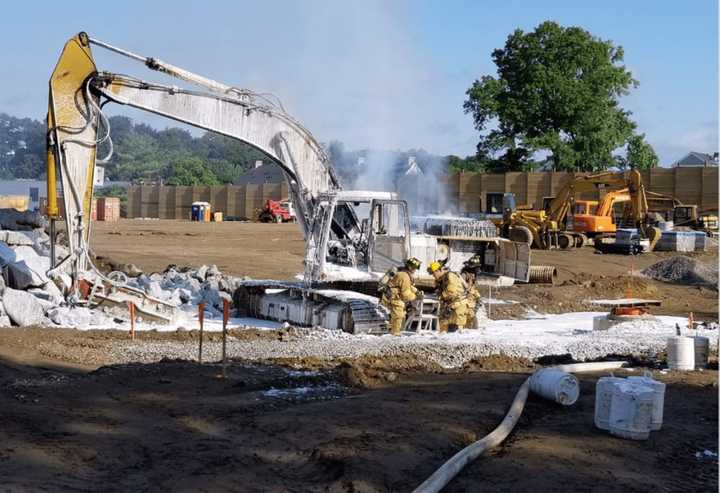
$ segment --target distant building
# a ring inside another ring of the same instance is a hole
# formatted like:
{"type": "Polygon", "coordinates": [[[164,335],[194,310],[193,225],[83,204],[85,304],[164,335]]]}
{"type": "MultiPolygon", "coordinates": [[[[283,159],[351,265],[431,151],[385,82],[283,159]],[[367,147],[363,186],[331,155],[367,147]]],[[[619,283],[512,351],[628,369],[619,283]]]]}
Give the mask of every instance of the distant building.
{"type": "Polygon", "coordinates": [[[682,158],[672,164],[672,167],[703,167],[718,166],[718,152],[716,152],[712,155],[704,153],[692,151],[682,158]]]}
{"type": "Polygon", "coordinates": [[[440,193],[440,188],[436,179],[427,177],[416,161],[415,156],[409,156],[406,169],[398,178],[396,184],[396,190],[402,199],[406,200],[410,209],[411,215],[416,215],[434,211],[438,208],[437,204],[444,194],[440,193]]]}
{"type": "Polygon", "coordinates": [[[234,185],[256,184],[273,183],[282,183],[286,180],[284,174],[281,168],[275,164],[267,164],[262,161],[256,161],[254,168],[250,170],[236,180],[234,185]]]}

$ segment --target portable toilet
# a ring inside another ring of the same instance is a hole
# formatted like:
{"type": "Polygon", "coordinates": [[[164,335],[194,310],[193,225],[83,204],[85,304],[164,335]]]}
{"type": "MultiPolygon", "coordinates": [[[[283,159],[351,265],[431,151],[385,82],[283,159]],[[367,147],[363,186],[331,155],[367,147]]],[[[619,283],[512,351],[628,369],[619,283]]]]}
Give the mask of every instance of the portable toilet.
{"type": "Polygon", "coordinates": [[[193,202],[191,206],[191,221],[210,222],[211,212],[211,207],[209,203],[200,201],[198,202],[193,202]]]}

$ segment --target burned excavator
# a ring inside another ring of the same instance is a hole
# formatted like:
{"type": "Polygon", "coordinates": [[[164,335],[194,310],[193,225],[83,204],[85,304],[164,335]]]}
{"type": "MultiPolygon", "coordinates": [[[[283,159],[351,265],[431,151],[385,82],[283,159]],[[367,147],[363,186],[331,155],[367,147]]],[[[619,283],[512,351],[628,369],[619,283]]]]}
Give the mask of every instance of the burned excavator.
{"type": "MultiPolygon", "coordinates": [[[[517,210],[512,207],[512,200],[506,200],[503,218],[500,228],[504,236],[517,241],[524,241],[539,249],[583,247],[587,239],[584,232],[565,227],[565,222],[576,197],[581,193],[595,190],[600,186],[623,190],[616,195],[612,192],[612,199],[626,194],[629,200],[630,210],[629,216],[633,226],[637,227],[643,237],[649,239],[652,246],[659,240],[660,231],[648,222],[648,204],[647,197],[640,173],[636,170],[631,170],[627,177],[622,173],[605,172],[573,178],[563,186],[557,195],[548,202],[544,209],[535,211],[517,210]]],[[[612,206],[612,201],[607,201],[609,211],[612,206]]],[[[607,217],[603,221],[607,222],[611,219],[607,217]]],[[[598,227],[591,224],[590,229],[598,227]]]]}
{"type": "Polygon", "coordinates": [[[411,243],[408,206],[393,193],[342,190],[325,150],[303,125],[288,114],[276,96],[226,85],[151,57],[140,56],[80,33],[67,42],[50,80],[48,123],[48,212],[54,244],[54,222],[58,218],[56,170],[60,173],[70,254],[51,269],[50,274],[70,273],[72,297],[78,301],[93,297],[121,303],[127,298],[145,307],[148,314],[163,319],[166,308],[145,296],[126,287],[121,276],[106,276],[93,266],[89,255],[90,213],[95,163],[109,160],[109,155],[97,159],[96,152],[102,144],[112,153],[111,128],[102,108],[109,103],[127,105],[244,142],[258,150],[283,171],[296,212],[297,221],[306,241],[304,280],[287,282],[247,281],[235,299],[250,315],[310,326],[317,325],[354,332],[374,331],[385,323],[385,314],[370,297],[357,293],[374,284],[388,268],[399,265],[411,255],[425,262],[445,257],[457,263],[481,251],[486,272],[527,281],[529,268],[529,248],[498,237],[476,245],[453,248],[453,243],[414,235],[411,243]],[[103,48],[199,89],[161,84],[97,69],[90,46],[103,48]]]}

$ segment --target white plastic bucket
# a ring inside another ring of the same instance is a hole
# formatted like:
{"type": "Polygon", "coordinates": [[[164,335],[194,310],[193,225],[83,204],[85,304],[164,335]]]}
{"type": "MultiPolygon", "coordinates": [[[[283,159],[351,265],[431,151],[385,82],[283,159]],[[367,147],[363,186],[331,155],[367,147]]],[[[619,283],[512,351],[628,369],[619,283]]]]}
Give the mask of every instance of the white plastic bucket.
{"type": "Polygon", "coordinates": [[[648,386],[627,381],[615,383],[613,390],[610,413],[609,424],[610,433],[623,438],[635,440],[645,440],[649,438],[651,426],[653,407],[653,390],[648,386]]]}
{"type": "Polygon", "coordinates": [[[694,336],[694,360],[696,369],[701,368],[707,368],[709,352],[709,338],[701,336],[694,336]]]}
{"type": "Polygon", "coordinates": [[[597,428],[604,430],[609,430],[610,409],[612,400],[613,391],[616,383],[622,382],[625,379],[610,376],[612,377],[603,377],[598,380],[596,386],[594,423],[597,428]]]}
{"type": "Polygon", "coordinates": [[[695,365],[695,343],[694,338],[682,336],[674,336],[667,339],[667,363],[669,368],[673,370],[693,370],[695,365]]]}
{"type": "Polygon", "coordinates": [[[628,377],[628,381],[645,385],[653,390],[653,406],[650,427],[651,430],[656,431],[661,429],[663,420],[664,404],[664,398],[666,387],[664,383],[653,379],[650,373],[646,372],[645,376],[634,376],[628,377]]]}
{"type": "Polygon", "coordinates": [[[553,368],[545,368],[537,371],[530,377],[530,389],[535,393],[545,398],[567,406],[574,404],[577,400],[579,396],[579,383],[576,377],[559,369],[553,368]]]}

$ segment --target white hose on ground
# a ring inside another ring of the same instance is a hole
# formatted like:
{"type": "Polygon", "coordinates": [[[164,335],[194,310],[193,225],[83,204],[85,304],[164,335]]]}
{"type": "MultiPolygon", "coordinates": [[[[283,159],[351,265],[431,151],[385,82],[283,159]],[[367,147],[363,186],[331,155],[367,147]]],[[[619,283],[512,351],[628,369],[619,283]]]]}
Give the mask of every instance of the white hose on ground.
{"type": "MultiPolygon", "coordinates": [[[[523,382],[512,403],[508,412],[501,423],[492,432],[481,439],[471,444],[457,453],[437,470],[425,481],[412,492],[414,493],[436,493],[440,491],[468,464],[487,451],[502,443],[514,428],[521,415],[528,396],[530,377],[523,382]]],[[[585,363],[562,365],[554,367],[569,373],[582,372],[604,371],[621,368],[626,362],[622,361],[613,361],[609,362],[585,363]]]]}

